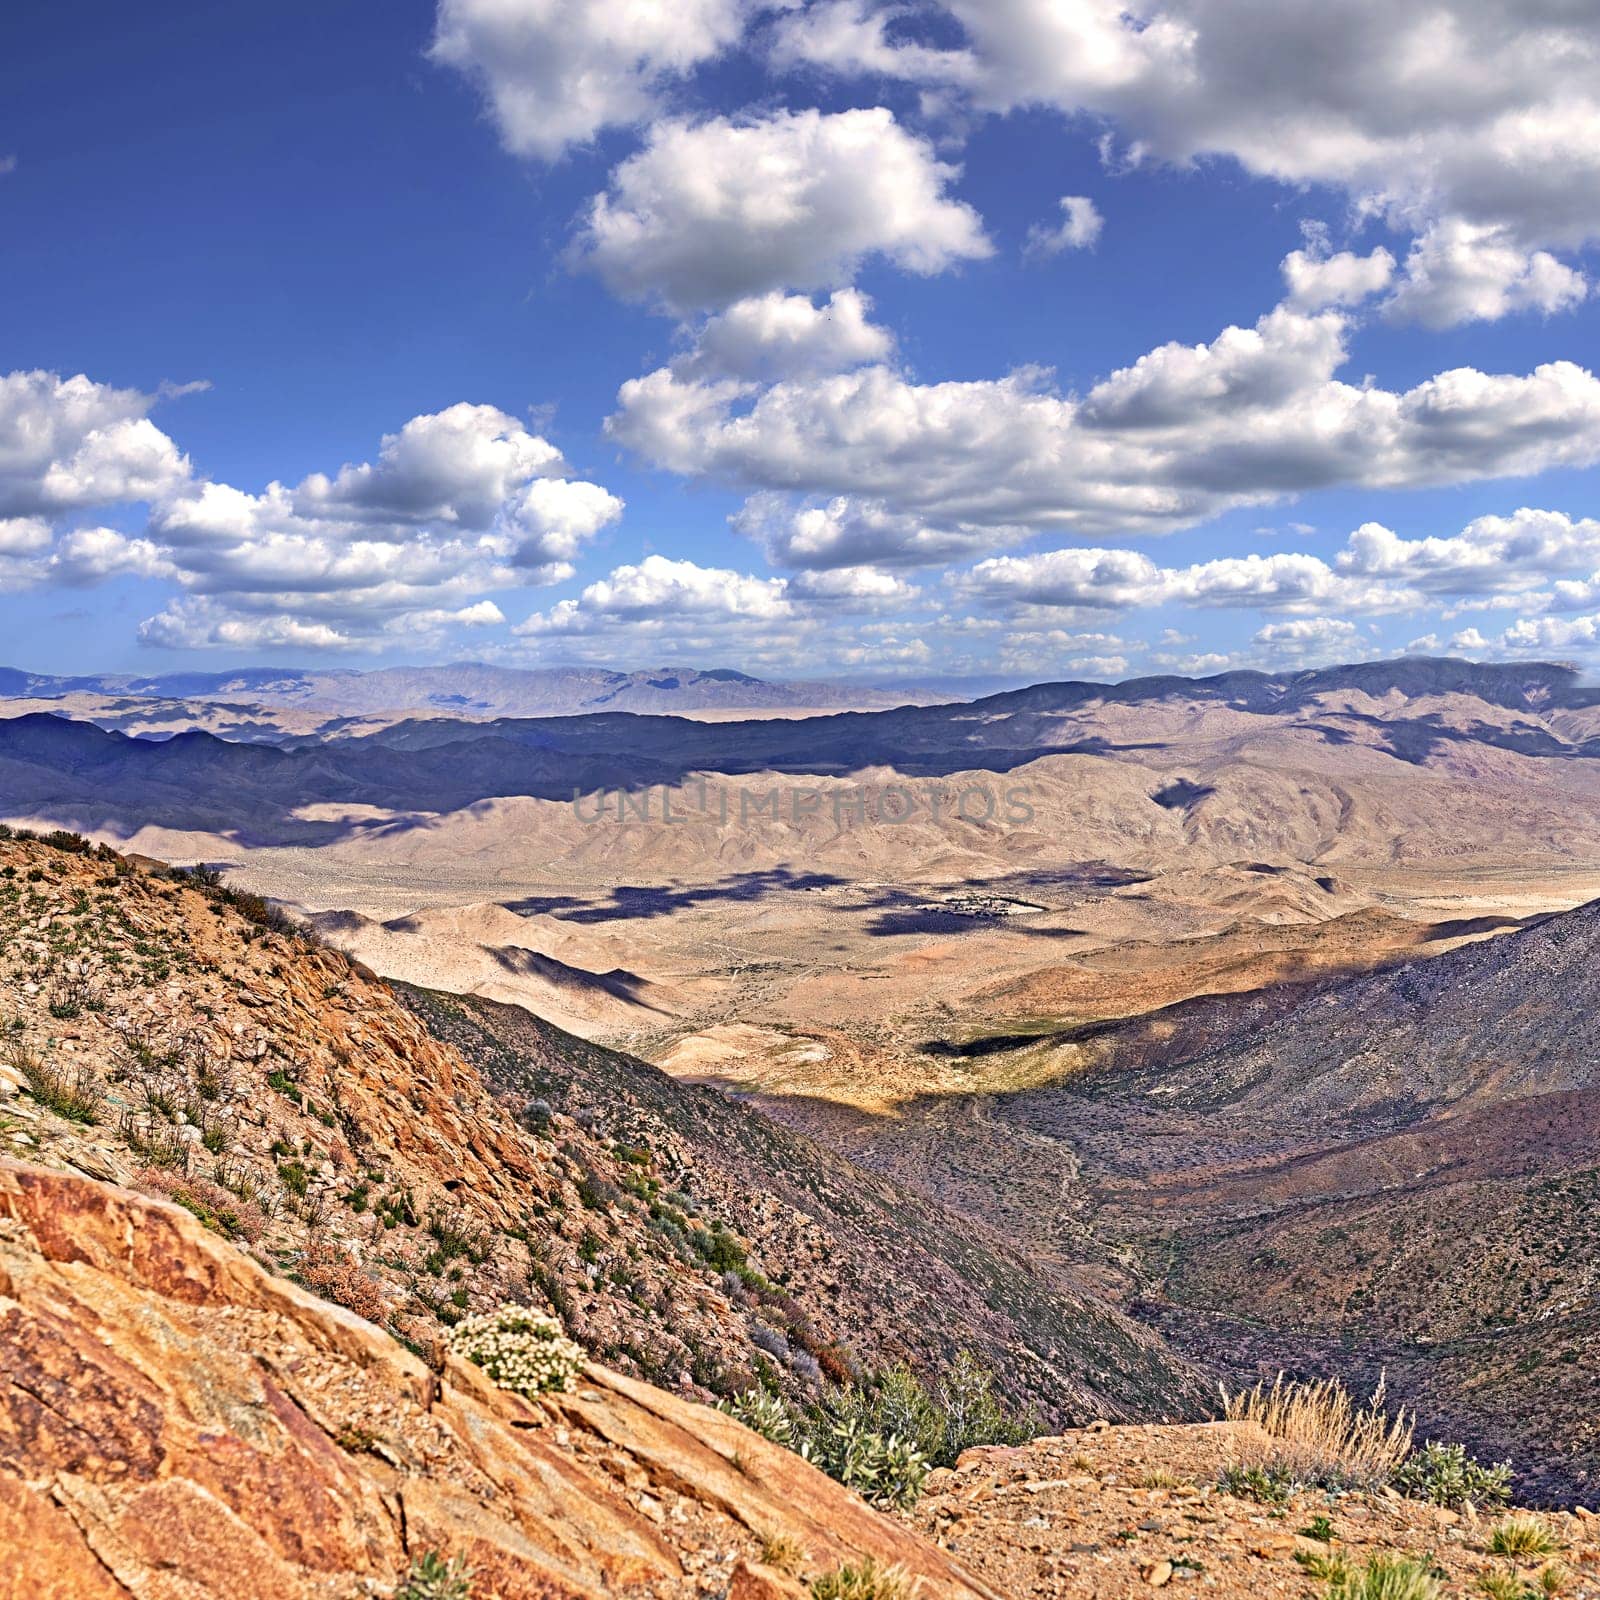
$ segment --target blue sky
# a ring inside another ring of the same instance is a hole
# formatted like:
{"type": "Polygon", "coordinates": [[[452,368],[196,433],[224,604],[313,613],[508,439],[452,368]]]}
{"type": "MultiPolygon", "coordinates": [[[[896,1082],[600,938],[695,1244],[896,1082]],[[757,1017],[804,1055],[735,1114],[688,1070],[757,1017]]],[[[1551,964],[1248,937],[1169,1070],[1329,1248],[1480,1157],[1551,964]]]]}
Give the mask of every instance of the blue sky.
{"type": "Polygon", "coordinates": [[[1418,649],[1590,661],[1600,646],[1600,408],[1592,247],[1600,231],[1600,13],[1465,0],[1267,6],[1263,0],[1179,0],[1129,13],[1099,0],[807,0],[598,4],[590,0],[303,5],[30,8],[6,21],[0,60],[0,617],[8,662],[51,672],[434,660],[727,664],[776,675],[1088,677],[1302,665],[1418,649]]]}

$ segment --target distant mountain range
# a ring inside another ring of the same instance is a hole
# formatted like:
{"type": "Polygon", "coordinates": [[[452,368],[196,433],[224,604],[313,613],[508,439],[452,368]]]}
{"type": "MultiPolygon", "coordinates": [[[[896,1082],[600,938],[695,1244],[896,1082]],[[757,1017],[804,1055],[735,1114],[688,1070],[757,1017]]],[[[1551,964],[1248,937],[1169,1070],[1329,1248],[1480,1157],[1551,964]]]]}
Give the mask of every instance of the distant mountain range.
{"type": "Polygon", "coordinates": [[[215,702],[300,709],[333,717],[393,712],[432,713],[467,717],[568,715],[599,711],[666,713],[713,710],[876,709],[938,698],[932,693],[828,682],[764,680],[735,670],[668,667],[631,672],[579,667],[524,669],[460,662],[436,667],[395,667],[364,671],[345,669],[250,668],[218,673],[51,675],[0,667],[0,698],[39,699],[90,695],[120,699],[215,702]]]}

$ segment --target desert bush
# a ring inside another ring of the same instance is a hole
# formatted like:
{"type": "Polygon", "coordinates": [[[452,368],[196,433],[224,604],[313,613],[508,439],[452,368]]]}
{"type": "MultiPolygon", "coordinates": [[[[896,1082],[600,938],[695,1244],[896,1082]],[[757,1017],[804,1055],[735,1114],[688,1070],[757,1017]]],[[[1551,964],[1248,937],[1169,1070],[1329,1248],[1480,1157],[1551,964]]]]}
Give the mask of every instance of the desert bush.
{"type": "Polygon", "coordinates": [[[790,1407],[780,1396],[755,1388],[733,1399],[719,1402],[720,1408],[773,1443],[793,1451],[831,1477],[878,1505],[908,1507],[918,1498],[929,1467],[926,1460],[911,1442],[896,1434],[884,1434],[871,1427],[864,1413],[836,1401],[832,1410],[818,1405],[803,1411],[790,1407]]]}
{"type": "Polygon", "coordinates": [[[303,1253],[298,1270],[301,1281],[316,1293],[352,1311],[370,1322],[382,1324],[388,1316],[388,1307],[376,1282],[366,1273],[349,1253],[326,1241],[317,1241],[303,1253]]]}
{"type": "Polygon", "coordinates": [[[229,1239],[255,1243],[266,1228],[267,1218],[258,1206],[238,1196],[214,1181],[153,1166],[134,1174],[134,1186],[162,1196],[186,1209],[209,1229],[229,1239]]]}
{"type": "Polygon", "coordinates": [[[6,1057],[8,1064],[22,1077],[35,1101],[67,1120],[88,1124],[97,1123],[104,1103],[104,1093],[98,1077],[86,1062],[64,1063],[50,1053],[38,1051],[19,1036],[8,1043],[6,1057]]]}
{"type": "Polygon", "coordinates": [[[557,1319],[524,1306],[506,1303],[493,1312],[463,1319],[447,1336],[451,1351],[483,1369],[497,1387],[528,1395],[554,1391],[571,1392],[583,1367],[584,1355],[580,1347],[565,1335],[557,1319]]]}
{"type": "Polygon", "coordinates": [[[1491,1553],[1514,1557],[1549,1555],[1561,1547],[1559,1543],[1543,1523],[1531,1516],[1513,1516],[1505,1519],[1491,1530],[1486,1547],[1491,1553]]]}
{"type": "Polygon", "coordinates": [[[412,1563],[407,1575],[395,1592],[393,1600],[471,1600],[474,1573],[461,1556],[447,1561],[435,1551],[429,1551],[412,1563]]]}
{"type": "Polygon", "coordinates": [[[1328,1582],[1328,1600],[1440,1600],[1441,1592],[1439,1578],[1431,1563],[1402,1556],[1381,1555],[1373,1557],[1364,1567],[1347,1568],[1328,1582]]]}
{"type": "Polygon", "coordinates": [[[878,1505],[905,1506],[914,1503],[932,1466],[952,1464],[963,1450],[981,1444],[1021,1442],[1036,1432],[1031,1423],[1007,1416],[993,1395],[993,1376],[968,1352],[961,1352],[929,1390],[908,1367],[896,1367],[871,1383],[845,1383],[804,1407],[792,1406],[779,1395],[755,1389],[719,1405],[768,1440],[795,1451],[822,1470],[878,1505]]]}
{"type": "Polygon", "coordinates": [[[912,1506],[919,1497],[929,1469],[927,1460],[913,1444],[899,1435],[878,1433],[860,1416],[850,1415],[830,1419],[814,1429],[799,1449],[802,1457],[873,1504],[902,1509],[912,1506]]]}
{"type": "Polygon", "coordinates": [[[939,1377],[930,1393],[908,1366],[896,1366],[865,1391],[868,1414],[879,1431],[902,1435],[914,1443],[932,1466],[951,1466],[965,1449],[983,1445],[1022,1443],[1039,1431],[1033,1420],[1010,1417],[993,1393],[994,1377],[970,1351],[962,1350],[939,1377]]]}
{"type": "Polygon", "coordinates": [[[1280,1373],[1270,1388],[1262,1384],[1233,1396],[1223,1390],[1224,1414],[1231,1421],[1255,1423],[1267,1437],[1266,1446],[1252,1459],[1248,1452],[1239,1465],[1290,1478],[1296,1485],[1377,1488],[1388,1483],[1411,1451],[1412,1421],[1403,1410],[1391,1419],[1385,1409],[1382,1382],[1365,1405],[1359,1405],[1339,1381],[1293,1382],[1280,1373]]]}
{"type": "Polygon", "coordinates": [[[1452,1508],[1470,1502],[1478,1506],[1491,1507],[1504,1504],[1511,1496],[1511,1465],[1509,1461],[1487,1467],[1469,1455],[1463,1445],[1429,1441],[1399,1466],[1392,1478],[1393,1487],[1409,1497],[1452,1508]]]}
{"type": "Polygon", "coordinates": [[[882,1567],[870,1556],[855,1564],[846,1564],[814,1580],[810,1586],[813,1600],[910,1600],[912,1590],[900,1569],[882,1567]]]}

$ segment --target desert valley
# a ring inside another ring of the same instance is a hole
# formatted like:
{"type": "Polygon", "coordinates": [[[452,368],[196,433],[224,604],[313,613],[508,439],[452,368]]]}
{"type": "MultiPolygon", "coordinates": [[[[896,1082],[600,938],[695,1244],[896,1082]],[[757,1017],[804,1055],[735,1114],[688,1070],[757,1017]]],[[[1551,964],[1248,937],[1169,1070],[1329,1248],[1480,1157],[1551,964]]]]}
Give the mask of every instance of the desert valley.
{"type": "MultiPolygon", "coordinates": [[[[261,744],[207,733],[208,702],[182,702],[195,731],[126,733],[23,705],[0,725],[0,788],[11,827],[115,848],[114,874],[28,845],[10,878],[9,980],[30,1049],[128,1086],[129,1028],[58,994],[103,989],[101,883],[155,906],[158,923],[116,912],[144,967],[140,1037],[255,1036],[256,1072],[279,1062],[249,1192],[274,1197],[291,1166],[338,1212],[370,1146],[422,1167],[382,1169],[402,1226],[438,1227],[438,1199],[502,1233],[551,1179],[525,1105],[573,1121],[555,1164],[618,1200],[680,1186],[792,1308],[777,1313],[734,1283],[732,1301],[691,1313],[639,1244],[563,1259],[524,1245],[396,1276],[359,1225],[344,1239],[302,1191],[249,1241],[269,1263],[332,1258],[368,1279],[372,1312],[410,1338],[533,1277],[567,1307],[567,1326],[601,1361],[702,1398],[737,1398],[755,1370],[794,1395],[906,1363],[927,1382],[969,1350],[1029,1427],[1207,1418],[1218,1399],[1280,1373],[1390,1392],[1424,1436],[1512,1462],[1519,1499],[1582,1505],[1600,1473],[1596,1042],[1584,999],[1600,937],[1600,701],[1563,668],[1413,660],[1289,675],[1049,684],[969,702],[717,721],[619,712],[477,720],[387,713],[351,732],[340,717],[261,744]],[[282,965],[199,914],[206,894],[241,895],[323,946],[296,1000],[282,965]],[[344,959],[397,985],[389,1024],[340,977],[344,959]],[[474,1154],[441,1188],[441,1093],[474,1154]],[[449,1049],[484,1075],[470,1102],[420,1050],[449,1049]],[[397,1065],[340,1066],[375,1027],[397,1065]],[[198,888],[161,889],[161,863],[205,869],[198,888]],[[45,950],[79,953],[72,980],[38,966],[45,950]]],[[[22,1149],[159,1194],[181,1186],[158,1152],[185,1129],[146,1108],[77,1141],[12,1118],[22,1149]]],[[[272,706],[234,702],[229,715],[270,721],[272,706]]]]}

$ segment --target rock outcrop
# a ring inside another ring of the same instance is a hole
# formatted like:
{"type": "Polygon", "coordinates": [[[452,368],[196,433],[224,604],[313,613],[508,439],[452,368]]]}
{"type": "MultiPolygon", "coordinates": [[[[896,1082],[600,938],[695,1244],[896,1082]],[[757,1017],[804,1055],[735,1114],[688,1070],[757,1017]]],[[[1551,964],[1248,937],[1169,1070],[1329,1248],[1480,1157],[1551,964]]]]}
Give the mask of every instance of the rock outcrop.
{"type": "Polygon", "coordinates": [[[902,1568],[926,1596],[995,1600],[998,1594],[919,1536],[724,1415],[591,1365],[574,1393],[529,1400],[494,1389],[478,1370],[448,1355],[437,1372],[371,1325],[271,1275],[180,1209],[79,1176],[0,1160],[0,1549],[0,1595],[7,1600],[246,1600],[389,1596],[411,1561],[426,1552],[465,1559],[477,1573],[473,1594],[511,1600],[782,1593],[790,1581],[760,1564],[780,1544],[802,1572],[822,1572],[864,1556],[902,1568]]]}

